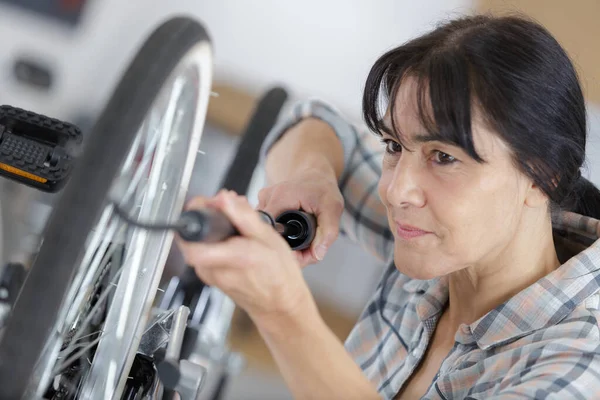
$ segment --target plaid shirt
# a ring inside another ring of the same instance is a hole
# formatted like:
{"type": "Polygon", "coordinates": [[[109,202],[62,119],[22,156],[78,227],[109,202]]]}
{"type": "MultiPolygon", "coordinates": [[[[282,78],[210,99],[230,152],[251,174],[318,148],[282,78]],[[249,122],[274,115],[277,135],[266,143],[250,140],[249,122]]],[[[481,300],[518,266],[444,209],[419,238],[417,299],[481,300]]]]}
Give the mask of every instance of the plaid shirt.
{"type": "MultiPolygon", "coordinates": [[[[600,399],[600,240],[600,221],[564,211],[553,218],[555,230],[568,239],[556,239],[564,243],[566,263],[471,324],[461,326],[455,336],[455,343],[423,398],[429,399],[521,399],[525,398],[586,399],[600,399]]],[[[393,264],[393,237],[388,227],[385,210],[375,189],[381,172],[381,159],[384,149],[374,135],[351,124],[329,105],[314,99],[299,104],[271,132],[263,148],[263,158],[271,145],[289,128],[306,117],[319,118],[332,126],[344,146],[345,168],[339,184],[345,200],[345,212],[341,221],[341,231],[370,252],[389,264],[376,290],[346,341],[345,347],[384,399],[392,399],[398,392],[422,360],[439,318],[448,300],[448,290],[445,278],[422,281],[409,278],[398,271],[393,264]]]]}

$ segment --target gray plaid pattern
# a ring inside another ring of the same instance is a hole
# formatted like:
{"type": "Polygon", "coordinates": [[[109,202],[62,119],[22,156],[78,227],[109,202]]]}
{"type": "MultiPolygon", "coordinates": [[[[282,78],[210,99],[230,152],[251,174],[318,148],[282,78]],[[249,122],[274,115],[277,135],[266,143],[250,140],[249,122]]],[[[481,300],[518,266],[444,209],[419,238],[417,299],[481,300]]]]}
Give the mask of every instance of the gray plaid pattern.
{"type": "MultiPolygon", "coordinates": [[[[584,216],[563,212],[554,216],[554,227],[565,235],[571,243],[583,245],[582,249],[560,267],[470,325],[463,325],[456,334],[454,347],[447,356],[424,398],[429,399],[600,399],[600,240],[600,222],[584,216]]],[[[262,158],[274,142],[289,128],[305,118],[319,118],[332,126],[344,146],[345,168],[339,183],[346,203],[341,223],[341,231],[368,251],[389,264],[377,288],[345,343],[346,348],[384,399],[392,399],[409,377],[423,357],[441,312],[448,300],[448,289],[444,278],[421,281],[413,280],[399,273],[393,264],[393,237],[388,227],[385,210],[376,191],[383,149],[375,136],[352,125],[328,104],[317,99],[297,104],[291,114],[280,122],[269,135],[262,152],[262,158]]]]}

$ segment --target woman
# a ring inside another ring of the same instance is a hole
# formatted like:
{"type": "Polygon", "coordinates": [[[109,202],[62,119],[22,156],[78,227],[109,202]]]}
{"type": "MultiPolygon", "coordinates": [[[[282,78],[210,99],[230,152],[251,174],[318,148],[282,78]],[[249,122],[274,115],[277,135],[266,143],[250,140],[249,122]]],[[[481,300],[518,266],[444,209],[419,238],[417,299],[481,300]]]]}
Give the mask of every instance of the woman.
{"type": "Polygon", "coordinates": [[[203,280],[224,290],[253,318],[296,398],[350,399],[391,398],[491,399],[502,398],[600,398],[600,250],[598,221],[600,193],[579,174],[585,157],[586,119],[584,100],[574,67],[560,45],[541,26],[521,18],[476,16],[452,21],[381,56],[368,76],[363,101],[364,119],[383,144],[376,143],[318,100],[300,105],[292,117],[274,130],[264,151],[269,187],[261,191],[259,207],[273,213],[300,207],[317,215],[320,229],[312,249],[295,257],[272,229],[260,221],[245,199],[228,192],[211,199],[196,199],[189,207],[213,206],[225,211],[243,235],[216,245],[181,243],[185,256],[203,280]],[[321,259],[337,236],[339,218],[344,233],[391,264],[344,346],[339,343],[320,317],[298,267],[321,259]]]}

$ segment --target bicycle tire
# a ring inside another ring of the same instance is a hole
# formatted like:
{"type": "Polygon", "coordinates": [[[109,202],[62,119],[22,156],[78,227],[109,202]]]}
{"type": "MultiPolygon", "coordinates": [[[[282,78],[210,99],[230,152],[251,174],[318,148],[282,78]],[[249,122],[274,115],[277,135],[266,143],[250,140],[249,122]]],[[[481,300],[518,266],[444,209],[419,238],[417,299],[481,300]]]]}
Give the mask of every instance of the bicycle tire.
{"type": "MultiPolygon", "coordinates": [[[[266,137],[275,124],[288,98],[288,93],[283,87],[274,87],[265,93],[259,102],[248,125],[240,143],[234,159],[229,166],[222,183],[221,187],[225,189],[233,190],[240,194],[247,194],[249,188],[257,165],[259,160],[260,149],[263,144],[266,137]]],[[[226,370],[210,400],[222,400],[225,396],[231,378],[226,370]]]]}
{"type": "Polygon", "coordinates": [[[0,341],[0,399],[21,399],[25,394],[37,362],[52,331],[83,253],[86,238],[97,220],[105,204],[107,194],[147,113],[156,97],[181,58],[195,45],[201,42],[211,43],[209,36],[201,24],[187,17],[179,16],[167,21],[154,31],[142,46],[123,75],[114,92],[84,143],[84,150],[77,163],[70,179],[53,210],[44,230],[43,241],[36,258],[22,288],[0,341]]]}
{"type": "Polygon", "coordinates": [[[248,191],[256,166],[259,160],[260,149],[266,137],[275,124],[288,97],[288,93],[284,88],[278,87],[274,87],[265,93],[258,102],[255,109],[238,146],[234,157],[227,169],[225,176],[220,186],[224,189],[232,190],[241,195],[246,195],[248,191]]]}

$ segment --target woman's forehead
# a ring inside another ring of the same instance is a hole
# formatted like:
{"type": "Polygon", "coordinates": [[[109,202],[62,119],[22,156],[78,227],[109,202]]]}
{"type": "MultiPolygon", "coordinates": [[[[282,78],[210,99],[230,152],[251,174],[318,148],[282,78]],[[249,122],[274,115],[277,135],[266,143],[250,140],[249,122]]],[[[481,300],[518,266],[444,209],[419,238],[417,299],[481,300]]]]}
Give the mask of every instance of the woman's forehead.
{"type": "Polygon", "coordinates": [[[395,95],[394,101],[387,104],[386,112],[384,118],[387,127],[391,127],[391,114],[393,112],[394,122],[397,123],[406,119],[406,122],[420,123],[419,116],[419,101],[422,102],[423,111],[429,115],[432,111],[431,102],[428,93],[428,87],[420,87],[420,81],[416,78],[412,76],[407,76],[401,80],[395,95]],[[422,98],[419,98],[419,91],[422,91],[422,98]],[[393,110],[389,109],[393,104],[393,110]]]}
{"type": "MultiPolygon", "coordinates": [[[[396,138],[404,144],[408,145],[423,144],[429,142],[441,142],[456,146],[454,143],[449,143],[445,137],[436,132],[430,132],[425,126],[419,113],[418,80],[412,77],[407,77],[398,88],[397,96],[395,100],[393,110],[388,107],[383,118],[383,124],[388,134],[396,138]],[[394,120],[392,125],[392,111],[394,120]]],[[[510,148],[497,133],[492,130],[486,122],[479,108],[473,105],[471,115],[471,130],[475,149],[484,159],[492,157],[499,152],[503,153],[510,153],[510,148]]],[[[423,97],[425,117],[434,120],[430,113],[434,112],[428,95],[423,97]]]]}
{"type": "MultiPolygon", "coordinates": [[[[405,77],[399,87],[394,102],[387,105],[386,111],[383,117],[383,124],[388,134],[395,136],[401,141],[408,143],[413,141],[422,142],[425,136],[430,137],[436,135],[432,132],[428,132],[423,122],[419,111],[418,80],[413,77],[405,77]]],[[[432,111],[431,103],[427,95],[427,98],[422,98],[425,116],[429,119],[432,111]]]]}

